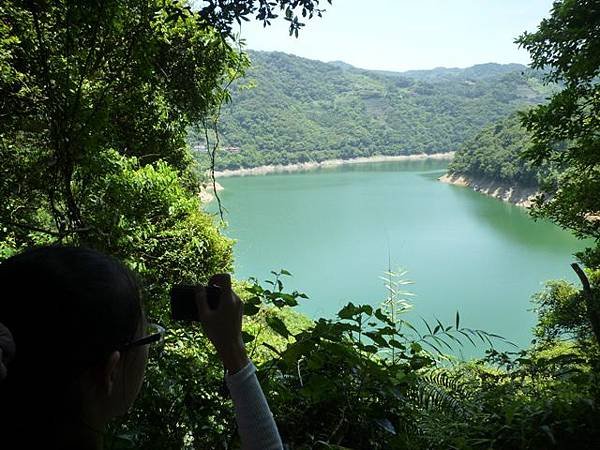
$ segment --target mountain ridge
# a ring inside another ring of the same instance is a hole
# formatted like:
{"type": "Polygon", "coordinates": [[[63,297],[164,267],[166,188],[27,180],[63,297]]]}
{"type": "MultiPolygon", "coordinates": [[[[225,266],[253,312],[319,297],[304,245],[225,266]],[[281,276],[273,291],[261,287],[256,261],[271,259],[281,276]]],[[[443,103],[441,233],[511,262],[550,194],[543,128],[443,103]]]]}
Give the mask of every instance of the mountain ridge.
{"type": "Polygon", "coordinates": [[[494,68],[494,74],[501,72],[506,73],[530,70],[528,66],[518,63],[499,63],[491,61],[490,62],[474,64],[466,67],[457,67],[439,66],[429,69],[416,69],[398,70],[376,69],[370,69],[359,67],[341,60],[335,60],[327,61],[315,60],[290,53],[278,51],[270,51],[248,50],[249,55],[261,53],[264,54],[280,54],[291,57],[328,64],[343,69],[347,69],[377,73],[382,74],[397,75],[418,78],[422,78],[423,75],[432,74],[455,75],[459,76],[467,73],[478,72],[483,68],[494,68]]]}
{"type": "MultiPolygon", "coordinates": [[[[316,61],[280,52],[263,52],[249,51],[252,64],[245,79],[232,87],[232,101],[223,109],[219,127],[224,150],[217,159],[217,170],[273,164],[290,164],[331,159],[345,159],[378,155],[399,155],[453,151],[487,125],[516,111],[544,101],[550,91],[542,82],[542,76],[515,64],[503,65],[494,63],[478,65],[467,68],[409,72],[410,77],[396,71],[391,74],[350,67],[345,63],[316,61]],[[256,86],[247,90],[248,81],[256,86]]],[[[201,142],[201,134],[194,137],[201,142]]]]}

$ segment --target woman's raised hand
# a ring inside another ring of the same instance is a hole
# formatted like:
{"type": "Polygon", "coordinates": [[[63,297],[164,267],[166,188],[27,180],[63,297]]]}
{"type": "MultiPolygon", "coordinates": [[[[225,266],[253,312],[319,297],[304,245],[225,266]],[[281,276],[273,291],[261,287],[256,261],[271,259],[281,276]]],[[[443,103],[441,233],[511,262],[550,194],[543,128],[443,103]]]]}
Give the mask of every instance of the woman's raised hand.
{"type": "Polygon", "coordinates": [[[205,333],[216,349],[223,363],[229,374],[236,373],[249,363],[242,338],[241,330],[243,311],[243,304],[239,297],[234,293],[231,287],[231,279],[229,274],[217,274],[210,278],[209,285],[220,287],[220,295],[218,305],[214,310],[210,308],[205,298],[197,298],[200,321],[205,333]]]}

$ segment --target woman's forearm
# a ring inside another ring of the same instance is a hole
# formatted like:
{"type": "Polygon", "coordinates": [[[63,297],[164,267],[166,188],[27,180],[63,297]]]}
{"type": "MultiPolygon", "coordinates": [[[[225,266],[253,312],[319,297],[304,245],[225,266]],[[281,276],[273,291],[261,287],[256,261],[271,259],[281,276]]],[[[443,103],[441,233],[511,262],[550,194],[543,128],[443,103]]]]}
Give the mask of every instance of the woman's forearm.
{"type": "Polygon", "coordinates": [[[226,382],[235,407],[236,418],[243,450],[280,450],[284,448],[272,414],[270,410],[263,392],[256,376],[256,368],[250,361],[245,367],[231,375],[226,375],[226,382]]]}

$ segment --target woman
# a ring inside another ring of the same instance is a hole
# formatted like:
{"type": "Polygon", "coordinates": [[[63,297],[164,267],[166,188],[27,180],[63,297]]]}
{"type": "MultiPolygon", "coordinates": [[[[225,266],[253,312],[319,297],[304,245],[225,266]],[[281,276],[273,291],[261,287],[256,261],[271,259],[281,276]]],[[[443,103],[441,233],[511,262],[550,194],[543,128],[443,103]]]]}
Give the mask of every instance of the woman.
{"type": "MultiPolygon", "coordinates": [[[[0,264],[0,422],[1,448],[62,448],[101,449],[103,430],[112,418],[126,413],[138,394],[141,387],[150,344],[161,339],[165,330],[147,323],[142,307],[139,287],[134,276],[117,260],[92,250],[72,247],[39,247],[9,258],[0,264]]],[[[243,449],[281,449],[282,445],[274,421],[256,377],[254,367],[247,357],[241,337],[242,303],[232,290],[229,275],[216,275],[210,282],[221,287],[221,297],[217,309],[210,309],[202,300],[197,300],[204,331],[215,347],[227,371],[226,379],[235,408],[243,449]]]]}

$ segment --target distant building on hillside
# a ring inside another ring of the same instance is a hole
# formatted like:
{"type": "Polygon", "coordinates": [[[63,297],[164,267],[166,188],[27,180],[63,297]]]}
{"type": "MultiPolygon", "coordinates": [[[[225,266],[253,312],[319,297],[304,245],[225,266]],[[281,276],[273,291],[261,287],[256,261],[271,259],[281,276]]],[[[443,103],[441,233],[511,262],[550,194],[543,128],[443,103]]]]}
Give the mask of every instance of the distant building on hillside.
{"type": "Polygon", "coordinates": [[[225,147],[222,149],[226,152],[234,154],[240,153],[241,149],[240,147],[230,146],[226,147],[225,147]]]}

